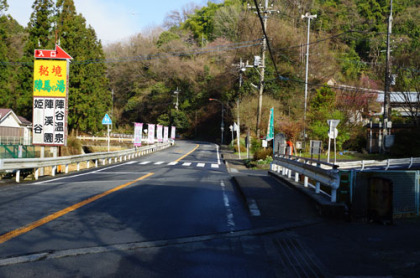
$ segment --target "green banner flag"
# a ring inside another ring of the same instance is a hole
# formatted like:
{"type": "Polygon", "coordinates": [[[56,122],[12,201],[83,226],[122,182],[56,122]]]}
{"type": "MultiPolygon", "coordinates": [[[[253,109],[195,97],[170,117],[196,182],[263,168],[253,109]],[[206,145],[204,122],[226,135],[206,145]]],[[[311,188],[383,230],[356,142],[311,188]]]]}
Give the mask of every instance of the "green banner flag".
{"type": "Polygon", "coordinates": [[[269,141],[273,139],[274,139],[274,108],[271,108],[270,111],[270,115],[269,120],[267,133],[266,140],[269,141]]]}

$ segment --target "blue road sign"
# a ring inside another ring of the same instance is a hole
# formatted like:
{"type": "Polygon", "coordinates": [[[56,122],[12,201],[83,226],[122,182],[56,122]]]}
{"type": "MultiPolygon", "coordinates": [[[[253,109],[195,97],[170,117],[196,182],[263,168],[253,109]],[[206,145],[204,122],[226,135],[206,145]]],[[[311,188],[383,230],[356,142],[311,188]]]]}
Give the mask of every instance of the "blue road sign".
{"type": "Polygon", "coordinates": [[[102,120],[102,124],[105,125],[111,125],[112,123],[112,121],[108,114],[106,114],[102,120]]]}

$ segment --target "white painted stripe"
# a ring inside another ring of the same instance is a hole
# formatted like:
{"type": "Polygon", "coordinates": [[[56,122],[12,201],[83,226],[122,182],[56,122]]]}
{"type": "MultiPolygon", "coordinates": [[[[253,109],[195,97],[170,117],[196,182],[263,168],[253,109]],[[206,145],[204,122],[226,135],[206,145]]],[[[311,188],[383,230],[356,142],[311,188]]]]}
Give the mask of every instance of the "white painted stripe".
{"type": "Polygon", "coordinates": [[[214,168],[219,168],[219,165],[217,164],[211,164],[211,167],[214,168]]]}
{"type": "Polygon", "coordinates": [[[205,167],[205,163],[199,163],[198,162],[197,167],[205,167]]]}
{"type": "Polygon", "coordinates": [[[193,163],[187,162],[186,162],[181,165],[183,166],[189,166],[193,163]]]}
{"type": "Polygon", "coordinates": [[[57,178],[56,178],[49,180],[37,182],[33,183],[36,184],[41,184],[53,182],[58,181],[64,179],[70,179],[76,177],[78,177],[91,174],[94,173],[100,172],[106,170],[113,168],[118,167],[124,164],[120,164],[118,165],[110,166],[108,167],[93,171],[90,171],[85,173],[74,175],[57,178]]]}
{"type": "Polygon", "coordinates": [[[130,161],[122,164],[124,165],[128,165],[133,164],[138,162],[136,161],[130,161]]]}
{"type": "Polygon", "coordinates": [[[142,165],[145,165],[151,163],[150,161],[145,161],[138,164],[142,165]]]}
{"type": "Polygon", "coordinates": [[[257,204],[255,200],[253,199],[249,199],[248,203],[248,207],[250,212],[252,216],[260,216],[261,214],[257,204]]]}
{"type": "Polygon", "coordinates": [[[164,163],[164,161],[158,161],[160,162],[155,162],[154,165],[160,165],[164,163]]]}
{"type": "Polygon", "coordinates": [[[231,208],[228,196],[225,188],[225,184],[223,180],[222,181],[221,179],[220,184],[222,188],[223,198],[224,204],[226,211],[226,217],[227,225],[229,228],[231,233],[232,232],[233,232],[235,228],[235,225],[233,213],[231,208]]]}
{"type": "Polygon", "coordinates": [[[179,163],[175,161],[173,162],[168,163],[169,166],[173,166],[178,164],[179,163]]]}

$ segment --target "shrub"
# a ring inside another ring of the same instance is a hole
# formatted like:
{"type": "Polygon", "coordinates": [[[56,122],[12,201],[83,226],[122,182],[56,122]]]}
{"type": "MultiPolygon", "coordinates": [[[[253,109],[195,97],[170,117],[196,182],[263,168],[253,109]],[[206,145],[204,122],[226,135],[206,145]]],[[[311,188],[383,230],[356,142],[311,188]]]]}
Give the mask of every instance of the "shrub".
{"type": "Polygon", "coordinates": [[[77,155],[82,153],[82,144],[80,140],[73,136],[69,136],[67,139],[67,146],[62,149],[62,155],[77,155]]]}
{"type": "Polygon", "coordinates": [[[265,160],[267,157],[272,156],[273,150],[270,148],[265,148],[267,149],[261,148],[254,152],[254,160],[265,160]]]}

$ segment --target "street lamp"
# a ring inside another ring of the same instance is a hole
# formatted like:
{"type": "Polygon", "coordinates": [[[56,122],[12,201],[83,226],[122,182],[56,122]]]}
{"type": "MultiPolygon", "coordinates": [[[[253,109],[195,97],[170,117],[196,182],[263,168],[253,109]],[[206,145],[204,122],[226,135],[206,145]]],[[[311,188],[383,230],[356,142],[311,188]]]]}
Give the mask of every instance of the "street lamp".
{"type": "Polygon", "coordinates": [[[222,105],[221,116],[221,144],[222,146],[224,142],[223,138],[225,137],[223,137],[224,131],[224,121],[223,123],[224,115],[224,106],[223,102],[220,101],[220,100],[212,98],[209,98],[209,101],[214,101],[218,102],[222,105]]]}
{"type": "Polygon", "coordinates": [[[307,36],[307,43],[306,60],[306,64],[305,83],[305,87],[304,114],[304,124],[303,122],[304,128],[304,139],[303,137],[304,143],[304,147],[306,147],[306,117],[307,105],[308,85],[308,73],[309,55],[309,51],[310,31],[310,23],[311,19],[313,19],[317,18],[317,15],[311,15],[310,13],[306,13],[306,14],[301,16],[302,19],[306,18],[308,19],[307,36]]]}

